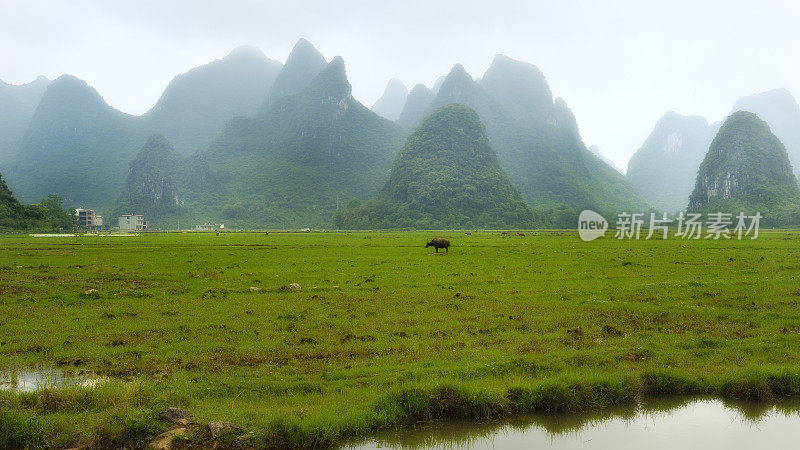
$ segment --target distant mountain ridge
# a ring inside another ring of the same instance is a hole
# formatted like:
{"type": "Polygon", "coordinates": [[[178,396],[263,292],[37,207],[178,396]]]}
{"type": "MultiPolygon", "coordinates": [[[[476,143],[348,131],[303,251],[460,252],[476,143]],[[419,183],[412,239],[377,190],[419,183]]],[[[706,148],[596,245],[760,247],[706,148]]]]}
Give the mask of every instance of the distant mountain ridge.
{"type": "Polygon", "coordinates": [[[110,206],[122,187],[127,163],[146,138],[148,128],[141,118],[120,112],[109,106],[97,92],[83,81],[73,76],[63,75],[51,83],[43,95],[20,146],[20,151],[10,165],[9,180],[23,202],[31,203],[52,193],[64,198],[68,205],[98,208],[110,206]]]}
{"type": "Polygon", "coordinates": [[[597,145],[592,145],[587,147],[590,152],[599,158],[610,167],[614,169],[621,174],[625,173],[610,159],[606,155],[602,153],[597,145]]]}
{"type": "MultiPolygon", "coordinates": [[[[251,47],[237,48],[227,56],[175,77],[154,107],[142,116],[127,115],[110,107],[92,87],[68,74],[52,82],[42,77],[27,85],[13,86],[0,82],[0,164],[8,184],[23,203],[33,203],[53,193],[64,198],[67,205],[89,207],[108,213],[129,190],[127,180],[131,169],[138,166],[141,180],[152,181],[154,176],[164,176],[161,198],[177,196],[187,206],[156,215],[225,221],[243,226],[329,226],[334,213],[352,200],[373,198],[388,177],[394,155],[412,129],[444,106],[460,103],[476,111],[501,168],[533,212],[536,226],[567,226],[577,211],[587,208],[605,212],[661,210],[674,211],[685,207],[696,183],[699,169],[719,126],[700,118],[667,113],[629,162],[627,175],[621,176],[601,153],[583,143],[575,116],[562,98],[555,98],[544,75],[536,66],[498,54],[481,78],[474,78],[458,64],[431,89],[418,84],[409,93],[398,79],[389,82],[383,98],[372,107],[389,119],[381,118],[353,99],[341,59],[329,61],[306,40],[300,39],[283,65],[251,47]],[[149,138],[159,133],[180,154],[166,176],[140,158],[149,138]]],[[[738,110],[755,112],[784,146],[794,172],[800,172],[800,106],[786,89],[776,89],[738,99],[729,120],[738,110]]]]}
{"type": "MultiPolygon", "coordinates": [[[[645,142],[630,159],[626,176],[658,210],[674,211],[685,208],[688,198],[695,186],[696,177],[701,163],[722,123],[709,124],[704,118],[696,116],[683,116],[669,111],[659,121],[645,142]]],[[[796,176],[800,171],[800,108],[792,95],[785,89],[781,88],[739,98],[730,113],[741,111],[752,112],[767,123],[770,129],[785,147],[796,176]]]]}
{"type": "MultiPolygon", "coordinates": [[[[212,145],[200,155],[211,171],[211,175],[218,183],[217,193],[209,198],[187,193],[187,205],[206,211],[208,219],[242,227],[264,227],[279,228],[311,226],[330,227],[335,210],[356,198],[369,198],[377,193],[389,172],[394,154],[401,144],[404,133],[400,127],[374,113],[353,98],[342,57],[335,57],[317,76],[301,88],[306,73],[286,82],[301,90],[294,94],[275,99],[258,117],[233,121],[212,145]]],[[[294,70],[288,60],[283,70],[294,70]]]]}
{"type": "Polygon", "coordinates": [[[151,135],[160,133],[176,141],[183,154],[191,154],[206,148],[221,129],[236,116],[252,116],[261,109],[283,65],[268,59],[257,48],[239,47],[225,57],[175,77],[154,107],[142,116],[134,116],[117,111],[106,103],[96,90],[74,76],[64,75],[48,85],[13,156],[9,157],[8,172],[9,182],[24,202],[33,202],[51,193],[63,197],[68,205],[89,207],[108,212],[114,205],[124,186],[129,163],[151,135]]]}
{"type": "Polygon", "coordinates": [[[393,78],[388,83],[382,95],[371,108],[373,112],[389,120],[397,121],[401,114],[408,96],[408,91],[404,84],[399,79],[393,78]]]}
{"type": "Polygon", "coordinates": [[[268,112],[273,103],[281,98],[296,94],[303,90],[328,64],[323,55],[306,39],[300,39],[294,46],[283,67],[278,74],[269,91],[267,98],[261,108],[262,113],[268,112]]]}
{"type": "MultiPolygon", "coordinates": [[[[335,211],[353,198],[370,199],[386,179],[394,156],[407,132],[374,114],[352,98],[341,59],[328,62],[307,40],[300,39],[281,68],[254,49],[240,48],[225,57],[175,78],[151,112],[139,117],[127,115],[108,106],[94,90],[73,77],[60,78],[45,94],[8,175],[22,198],[30,201],[52,192],[63,196],[71,205],[110,209],[124,191],[130,163],[152,134],[163,134],[167,140],[181,143],[176,148],[193,155],[180,161],[189,168],[175,171],[174,182],[196,213],[232,223],[294,226],[302,222],[327,225],[335,211]],[[261,74],[240,92],[235,75],[244,67],[256,68],[248,71],[261,74]],[[198,191],[184,187],[194,182],[191,173],[209,183],[198,183],[198,191]],[[82,88],[63,89],[67,79],[82,88]],[[209,147],[201,143],[210,136],[216,136],[209,147]],[[207,92],[212,86],[219,87],[219,92],[207,92]]],[[[444,105],[461,102],[478,112],[502,167],[525,200],[547,218],[557,216],[547,211],[554,208],[613,210],[647,206],[625,179],[585,148],[574,117],[562,99],[554,99],[542,72],[534,66],[498,55],[478,83],[458,64],[447,77],[438,79],[432,91],[419,84],[408,94],[397,118],[403,125],[414,124],[444,105]]]]}
{"type": "Polygon", "coordinates": [[[553,108],[553,95],[543,73],[534,65],[512,59],[504,55],[496,55],[490,66],[479,81],[481,87],[519,121],[530,124],[546,121],[548,117],[548,112],[553,108]]]}
{"type": "Polygon", "coordinates": [[[672,212],[684,209],[694,186],[699,166],[705,156],[719,125],[710,124],[701,116],[685,116],[669,111],[661,117],[644,143],[630,159],[626,176],[639,190],[648,201],[659,210],[672,212]]]}
{"type": "MultiPolygon", "coordinates": [[[[551,92],[541,72],[535,66],[498,55],[478,83],[460,65],[456,65],[443,82],[425,115],[446,104],[462,103],[475,110],[486,127],[490,144],[497,152],[499,161],[512,183],[521,193],[526,202],[535,209],[540,209],[540,215],[547,218],[559,216],[569,217],[586,208],[611,212],[625,210],[646,210],[649,206],[633,186],[619,173],[588,151],[580,136],[575,118],[562,99],[553,100],[551,92]],[[564,216],[565,208],[571,210],[564,216]]],[[[567,226],[566,218],[558,223],[541,223],[550,226],[567,226]]]]}
{"type": "Polygon", "coordinates": [[[258,112],[283,65],[279,62],[269,59],[255,47],[238,47],[225,57],[191,70],[174,78],[167,87],[155,106],[142,117],[149,122],[152,129],[157,130],[173,143],[180,153],[189,154],[207,146],[226,123],[236,116],[252,116],[258,112]]]}
{"type": "Polygon", "coordinates": [[[414,86],[407,96],[405,103],[397,120],[398,125],[408,128],[412,128],[421,121],[426,111],[428,111],[429,106],[435,97],[435,93],[424,85],[420,84],[414,86]]]}
{"type": "Polygon", "coordinates": [[[16,153],[36,108],[50,81],[45,77],[41,76],[29,83],[18,85],[6,84],[0,80],[0,163],[6,162],[16,153]]]}

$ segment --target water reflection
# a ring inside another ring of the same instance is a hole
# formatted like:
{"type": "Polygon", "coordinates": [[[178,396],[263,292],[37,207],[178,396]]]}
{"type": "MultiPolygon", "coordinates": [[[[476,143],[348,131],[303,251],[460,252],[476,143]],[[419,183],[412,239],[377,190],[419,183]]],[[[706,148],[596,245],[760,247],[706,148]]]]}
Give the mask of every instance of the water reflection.
{"type": "Polygon", "coordinates": [[[19,392],[32,392],[44,388],[81,387],[92,387],[106,380],[108,378],[82,371],[72,372],[56,369],[43,369],[26,370],[0,371],[0,390],[19,392]]]}
{"type": "Polygon", "coordinates": [[[785,401],[774,403],[734,402],[713,399],[691,399],[666,397],[600,413],[573,415],[553,414],[532,416],[508,422],[479,424],[462,422],[424,426],[413,430],[395,430],[379,433],[371,439],[345,448],[364,450],[382,448],[423,449],[526,449],[532,448],[565,449],[589,448],[602,449],[648,449],[702,448],[706,449],[797,448],[797,438],[800,427],[800,401],[785,401]]]}

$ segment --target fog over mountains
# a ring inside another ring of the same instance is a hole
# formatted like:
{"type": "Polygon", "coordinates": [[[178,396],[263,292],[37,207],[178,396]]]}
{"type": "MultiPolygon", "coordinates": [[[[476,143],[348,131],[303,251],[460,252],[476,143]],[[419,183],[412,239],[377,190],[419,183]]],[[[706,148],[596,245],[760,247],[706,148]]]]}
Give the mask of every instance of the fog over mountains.
{"type": "MultiPolygon", "coordinates": [[[[264,113],[254,118],[233,120],[211,145],[197,154],[208,166],[215,188],[210,196],[197,196],[194,192],[187,193],[187,203],[207,212],[207,216],[240,226],[295,227],[305,226],[330,227],[335,211],[355,198],[368,198],[377,193],[388,174],[394,154],[401,145],[405,134],[401,127],[375,114],[352,97],[343,59],[337,56],[296,94],[271,99],[271,104],[264,113]]],[[[285,71],[293,71],[292,65],[307,62],[299,58],[286,63],[285,71]]]]}
{"type": "Polygon", "coordinates": [[[150,135],[161,132],[182,154],[190,154],[209,144],[224,125],[234,117],[253,115],[258,111],[283,64],[268,59],[255,48],[238,48],[223,58],[176,77],[168,86],[158,103],[143,116],[134,116],[120,112],[109,106],[95,89],[73,76],[65,75],[50,83],[33,115],[26,125],[26,131],[17,148],[8,159],[8,179],[16,195],[26,203],[33,203],[49,193],[64,197],[68,205],[105,209],[112,206],[125,181],[128,164],[150,135]]]}
{"type": "Polygon", "coordinates": [[[624,174],[624,172],[611,160],[607,156],[602,153],[597,145],[593,145],[586,147],[590,152],[599,158],[608,165],[618,171],[619,173],[624,174]]]}
{"type": "Polygon", "coordinates": [[[533,65],[498,55],[479,81],[475,81],[460,65],[456,65],[447,76],[424,116],[447,104],[462,103],[474,109],[486,127],[490,143],[497,153],[500,164],[528,204],[535,208],[541,208],[545,215],[552,216],[553,210],[564,207],[576,210],[591,208],[601,211],[647,208],[647,204],[624,177],[587,150],[581,138],[576,120],[562,98],[554,99],[542,73],[533,65]]]}
{"type": "Polygon", "coordinates": [[[269,90],[268,95],[261,108],[265,112],[273,102],[283,97],[298,93],[308,85],[312,79],[324,69],[327,63],[323,55],[306,39],[300,39],[295,45],[288,57],[284,66],[278,74],[269,90]]]}
{"type": "Polygon", "coordinates": [[[640,149],[632,156],[628,164],[627,177],[655,208],[665,211],[677,211],[685,208],[700,165],[719,126],[709,124],[705,118],[697,116],[684,116],[669,110],[659,121],[640,149]]]}
{"type": "Polygon", "coordinates": [[[380,98],[390,78],[400,78],[409,90],[421,83],[432,89],[437,78],[458,62],[472,75],[479,78],[497,53],[534,64],[546,74],[554,94],[565,99],[576,116],[585,142],[596,145],[622,169],[664,111],[672,110],[685,115],[704,115],[710,122],[721,121],[739,96],[782,87],[800,96],[800,62],[786,56],[794,52],[800,7],[792,2],[769,0],[762,2],[676,2],[655,4],[623,0],[608,3],[532,2],[463,2],[455,9],[450,1],[369,2],[350,7],[314,0],[299,2],[233,2],[223,5],[212,2],[105,2],[93,0],[82,2],[49,2],[46,8],[34,2],[9,2],[0,18],[1,54],[0,80],[19,85],[44,75],[53,80],[64,73],[77,76],[96,88],[110,105],[121,111],[141,116],[154,106],[172,77],[224,56],[239,45],[257,45],[269,57],[283,62],[298,38],[306,37],[329,58],[340,53],[346,59],[355,99],[370,107],[380,98]],[[652,26],[655,19],[670,26],[652,26]]]}
{"type": "Polygon", "coordinates": [[[63,197],[67,205],[92,207],[102,209],[112,204],[124,182],[127,165],[148,135],[147,125],[143,118],[122,113],[109,106],[95,89],[73,76],[63,75],[51,83],[44,94],[31,120],[17,153],[9,164],[8,177],[9,186],[24,203],[32,203],[51,193],[63,197]]]}
{"type": "Polygon", "coordinates": [[[21,85],[11,85],[0,81],[0,164],[15,154],[27,129],[34,112],[51,80],[41,76],[32,82],[21,85]]]}
{"type": "Polygon", "coordinates": [[[188,154],[209,143],[220,129],[233,117],[254,115],[259,109],[281,70],[283,64],[267,58],[259,49],[252,47],[239,47],[224,58],[194,69],[173,79],[167,87],[158,102],[144,117],[154,129],[159,129],[180,153],[188,154]]]}
{"type": "Polygon", "coordinates": [[[383,117],[393,121],[397,121],[401,114],[406,103],[408,95],[408,91],[402,81],[396,78],[392,78],[389,82],[382,96],[375,103],[371,108],[374,112],[383,117]]]}
{"type": "MultiPolygon", "coordinates": [[[[543,72],[532,64],[498,54],[479,79],[457,63],[430,88],[420,84],[409,91],[400,79],[390,79],[381,98],[369,109],[354,98],[343,57],[327,60],[308,40],[299,39],[283,65],[253,47],[238,47],[225,57],[176,76],[153,107],[140,117],[114,110],[93,87],[73,76],[64,75],[51,82],[43,77],[20,87],[0,83],[0,171],[17,199],[30,205],[51,194],[64,198],[66,206],[92,208],[113,218],[124,213],[146,214],[154,226],[168,228],[183,224],[216,222],[239,228],[352,227],[571,227],[579,210],[590,209],[612,215],[622,211],[674,211],[686,209],[694,189],[692,206],[699,208],[698,174],[719,128],[704,118],[667,112],[632,158],[624,175],[595,147],[586,147],[576,118],[564,99],[555,97],[543,72]],[[472,191],[495,200],[443,202],[441,207],[422,207],[438,195],[453,198],[472,191]],[[465,127],[474,131],[471,139],[487,142],[451,141],[447,136],[465,127]],[[433,139],[424,151],[415,143],[422,135],[433,139]],[[494,213],[493,202],[514,210],[505,214],[494,213]],[[464,158],[480,149],[478,159],[464,158]],[[431,187],[424,195],[420,186],[431,187]]],[[[732,111],[749,110],[762,119],[786,150],[791,167],[800,168],[800,109],[788,90],[778,89],[738,99],[732,111]]],[[[780,189],[774,191],[780,199],[763,205],[781,205],[784,219],[795,195],[780,189]]],[[[751,160],[736,156],[731,164],[751,160]]],[[[758,125],[746,129],[764,134],[758,125]]],[[[718,138],[718,147],[732,140],[718,138]]],[[[772,156],[777,150],[758,153],[772,156]]]]}
{"type": "Polygon", "coordinates": [[[424,85],[418,84],[412,88],[407,97],[397,121],[402,126],[408,128],[412,127],[421,121],[425,113],[436,95],[435,91],[430,89],[424,85]]]}

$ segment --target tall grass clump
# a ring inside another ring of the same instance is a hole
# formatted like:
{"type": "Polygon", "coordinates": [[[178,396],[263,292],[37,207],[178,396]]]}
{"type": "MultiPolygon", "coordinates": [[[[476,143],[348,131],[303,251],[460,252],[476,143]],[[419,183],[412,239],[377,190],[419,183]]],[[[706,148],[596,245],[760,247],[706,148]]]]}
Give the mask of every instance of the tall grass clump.
{"type": "Polygon", "coordinates": [[[553,380],[530,386],[520,386],[510,388],[506,396],[516,414],[539,413],[567,413],[603,409],[626,403],[634,402],[637,398],[639,391],[638,385],[633,379],[625,377],[615,378],[608,377],[578,381],[562,380],[553,380]]]}
{"type": "Polygon", "coordinates": [[[645,372],[641,375],[642,391],[644,395],[654,396],[663,395],[697,395],[707,392],[708,388],[704,386],[698,381],[678,372],[666,370],[650,370],[645,372]]]}
{"type": "Polygon", "coordinates": [[[37,416],[24,413],[6,408],[0,409],[0,448],[42,448],[48,446],[49,441],[47,429],[49,428],[43,419],[37,416]]]}

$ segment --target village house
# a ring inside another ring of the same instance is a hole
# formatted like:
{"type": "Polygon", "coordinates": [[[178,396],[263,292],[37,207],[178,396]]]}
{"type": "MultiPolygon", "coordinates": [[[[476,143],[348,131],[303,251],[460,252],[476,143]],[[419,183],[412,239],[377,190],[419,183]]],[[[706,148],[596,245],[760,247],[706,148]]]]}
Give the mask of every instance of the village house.
{"type": "Polygon", "coordinates": [[[121,231],[141,231],[149,229],[149,222],[145,220],[143,215],[129,214],[127,215],[123,215],[119,217],[119,227],[121,231]]]}
{"type": "Polygon", "coordinates": [[[94,210],[79,208],[75,210],[75,214],[77,221],[77,226],[81,228],[85,228],[91,231],[101,231],[103,224],[103,216],[97,215],[94,210]]]}

